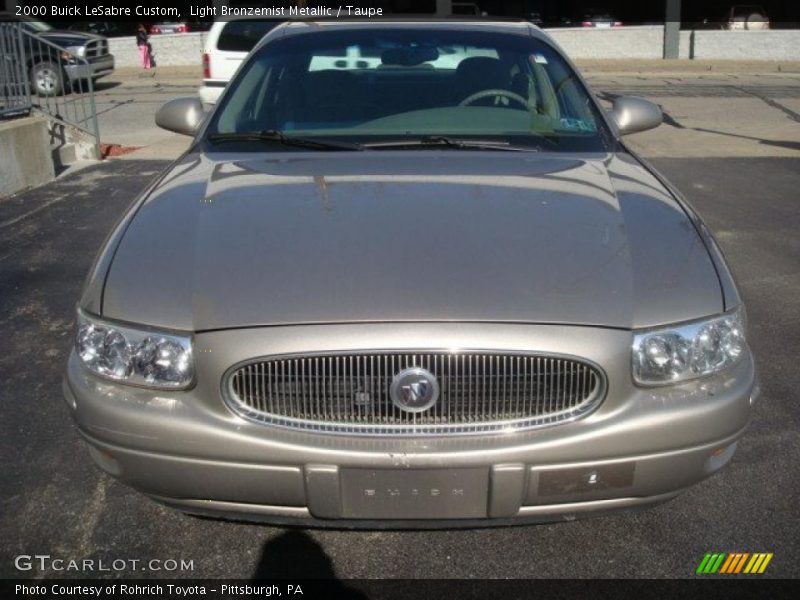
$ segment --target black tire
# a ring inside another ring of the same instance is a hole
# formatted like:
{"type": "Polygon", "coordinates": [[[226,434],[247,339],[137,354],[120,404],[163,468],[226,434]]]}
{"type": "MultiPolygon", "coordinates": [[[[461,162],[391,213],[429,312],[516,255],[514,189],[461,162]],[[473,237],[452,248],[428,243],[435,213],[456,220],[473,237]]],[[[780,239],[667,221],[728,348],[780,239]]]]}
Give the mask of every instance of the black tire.
{"type": "Polygon", "coordinates": [[[39,96],[57,96],[64,93],[65,85],[65,80],[63,70],[56,63],[47,60],[35,63],[31,71],[31,85],[35,94],[39,96]]]}

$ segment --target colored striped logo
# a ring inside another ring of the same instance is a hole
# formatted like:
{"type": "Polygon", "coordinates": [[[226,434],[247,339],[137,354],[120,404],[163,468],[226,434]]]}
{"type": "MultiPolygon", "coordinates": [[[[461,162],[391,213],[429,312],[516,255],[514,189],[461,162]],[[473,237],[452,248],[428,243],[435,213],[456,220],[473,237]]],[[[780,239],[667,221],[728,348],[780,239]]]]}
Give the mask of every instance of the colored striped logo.
{"type": "Polygon", "coordinates": [[[696,570],[696,574],[762,574],[773,557],[773,553],[706,553],[706,554],[696,570]]]}

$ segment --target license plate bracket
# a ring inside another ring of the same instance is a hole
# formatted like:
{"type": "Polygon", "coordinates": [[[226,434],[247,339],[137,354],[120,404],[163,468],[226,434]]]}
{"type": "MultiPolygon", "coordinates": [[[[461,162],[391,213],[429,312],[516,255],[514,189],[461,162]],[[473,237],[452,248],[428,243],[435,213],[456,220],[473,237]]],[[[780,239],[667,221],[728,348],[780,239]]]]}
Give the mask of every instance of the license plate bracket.
{"type": "Polygon", "coordinates": [[[340,469],[340,489],[342,504],[342,517],[352,519],[446,519],[487,518],[489,475],[487,468],[455,468],[451,469],[340,469]]]}

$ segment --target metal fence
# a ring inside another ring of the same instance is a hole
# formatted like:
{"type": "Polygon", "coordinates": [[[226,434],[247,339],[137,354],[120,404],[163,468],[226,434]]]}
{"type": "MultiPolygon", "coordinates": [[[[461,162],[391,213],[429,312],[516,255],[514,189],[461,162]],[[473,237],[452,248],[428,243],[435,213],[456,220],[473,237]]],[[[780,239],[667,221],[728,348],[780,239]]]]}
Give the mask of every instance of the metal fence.
{"type": "Polygon", "coordinates": [[[31,111],[32,103],[28,74],[24,67],[25,63],[18,58],[22,55],[22,39],[15,24],[0,22],[0,117],[12,115],[26,114],[31,111]]]}
{"type": "MultiPolygon", "coordinates": [[[[81,56],[44,38],[17,22],[0,22],[0,117],[35,112],[43,114],[56,124],[75,128],[94,139],[95,145],[99,144],[99,132],[96,111],[91,63],[87,56],[81,56]]],[[[90,48],[83,52],[92,52],[90,48]]]]}

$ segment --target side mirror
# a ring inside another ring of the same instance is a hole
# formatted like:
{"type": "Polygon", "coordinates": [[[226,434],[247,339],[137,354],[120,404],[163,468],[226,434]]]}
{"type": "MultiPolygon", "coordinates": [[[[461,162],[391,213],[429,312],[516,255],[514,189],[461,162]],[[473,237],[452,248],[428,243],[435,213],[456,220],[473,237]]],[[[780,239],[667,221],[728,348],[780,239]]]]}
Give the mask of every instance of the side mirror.
{"type": "Polygon", "coordinates": [[[202,122],[205,116],[202,104],[199,98],[191,97],[173,99],[166,103],[159,108],[156,114],[155,121],[158,126],[164,129],[185,135],[193,136],[202,122]]]}
{"type": "Polygon", "coordinates": [[[663,115],[661,109],[655,104],[644,99],[630,96],[618,97],[614,102],[610,114],[616,124],[621,135],[626,135],[645,131],[659,126],[663,121],[663,115]]]}

